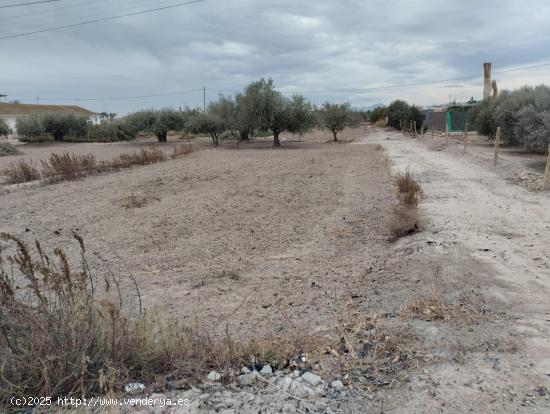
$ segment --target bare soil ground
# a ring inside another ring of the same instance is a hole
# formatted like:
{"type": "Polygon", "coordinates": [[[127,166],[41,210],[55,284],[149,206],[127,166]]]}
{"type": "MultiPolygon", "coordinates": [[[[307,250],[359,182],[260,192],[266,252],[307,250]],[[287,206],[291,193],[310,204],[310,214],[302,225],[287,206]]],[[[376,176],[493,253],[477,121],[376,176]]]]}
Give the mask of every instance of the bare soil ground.
{"type": "MultiPolygon", "coordinates": [[[[550,282],[546,251],[550,234],[548,193],[536,193],[510,183],[473,156],[458,156],[455,148],[437,148],[394,131],[364,127],[343,132],[344,144],[329,143],[330,135],[317,132],[301,137],[287,136],[282,149],[273,149],[268,139],[200,151],[178,160],[43,187],[18,189],[0,196],[1,229],[31,240],[36,237],[49,247],[74,245],[70,231],[76,228],[85,239],[89,251],[103,257],[115,272],[132,271],[142,289],[144,305],[218,334],[228,326],[230,334],[240,340],[256,337],[317,336],[328,340],[342,356],[339,360],[325,354],[316,372],[328,381],[349,376],[351,385],[343,392],[312,401],[292,398],[274,386],[223,390],[208,387],[181,394],[193,400],[192,407],[164,412],[344,412],[424,413],[507,412],[547,412],[550,408],[546,388],[550,389],[549,294],[550,282]],[[423,231],[391,244],[387,228],[397,199],[389,168],[395,173],[410,169],[424,187],[425,199],[422,204],[423,231]],[[367,362],[361,353],[372,354],[371,347],[381,348],[379,360],[367,362]]],[[[106,271],[101,260],[92,254],[91,262],[96,272],[106,271]]]]}

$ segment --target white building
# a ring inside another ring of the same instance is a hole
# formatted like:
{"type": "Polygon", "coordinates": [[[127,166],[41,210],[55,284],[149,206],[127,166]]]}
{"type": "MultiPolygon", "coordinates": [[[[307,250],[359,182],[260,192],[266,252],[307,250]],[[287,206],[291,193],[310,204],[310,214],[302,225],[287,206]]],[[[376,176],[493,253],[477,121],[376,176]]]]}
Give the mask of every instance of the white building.
{"type": "Polygon", "coordinates": [[[39,114],[55,112],[61,112],[70,113],[87,118],[88,120],[97,125],[100,121],[99,114],[93,112],[79,106],[63,105],[42,105],[32,104],[10,103],[0,102],[0,118],[5,120],[9,127],[16,133],[16,124],[17,118],[34,114],[39,114]]]}

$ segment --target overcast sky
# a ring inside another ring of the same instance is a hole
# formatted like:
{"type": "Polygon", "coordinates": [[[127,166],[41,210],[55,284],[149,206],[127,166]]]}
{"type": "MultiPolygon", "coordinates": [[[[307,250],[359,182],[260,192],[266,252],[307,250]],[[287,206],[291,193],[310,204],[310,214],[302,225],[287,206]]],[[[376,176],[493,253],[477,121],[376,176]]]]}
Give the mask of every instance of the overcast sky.
{"type": "MultiPolygon", "coordinates": [[[[390,0],[378,1],[356,0],[207,0],[201,2],[157,12],[28,36],[0,40],[0,92],[24,102],[54,103],[79,104],[92,110],[124,113],[141,108],[169,106],[202,106],[202,91],[153,98],[113,99],[109,98],[168,93],[207,87],[207,99],[216,99],[219,90],[239,90],[249,82],[262,77],[273,79],[282,91],[301,91],[316,104],[325,101],[350,102],[358,108],[402,98],[421,105],[443,103],[452,98],[462,102],[472,96],[479,98],[482,92],[482,62],[491,61],[495,72],[550,62],[550,2],[543,0],[501,1],[481,0],[390,0]],[[331,93],[317,91],[359,89],[457,78],[479,74],[477,79],[446,82],[424,86],[331,93]]],[[[61,0],[44,4],[0,9],[0,37],[175,4],[183,0],[61,0]]],[[[501,88],[514,88],[522,85],[548,83],[549,67],[493,74],[501,88]]],[[[0,0],[0,6],[27,2],[23,0],[0,0]]]]}

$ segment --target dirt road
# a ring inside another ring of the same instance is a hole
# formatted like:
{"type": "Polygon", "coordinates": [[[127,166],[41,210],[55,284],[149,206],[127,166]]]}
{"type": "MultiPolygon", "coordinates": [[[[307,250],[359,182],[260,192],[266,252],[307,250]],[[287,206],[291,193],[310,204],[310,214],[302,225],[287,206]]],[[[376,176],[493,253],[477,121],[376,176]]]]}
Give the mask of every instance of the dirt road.
{"type": "MultiPolygon", "coordinates": [[[[504,314],[491,324],[502,328],[478,332],[475,326],[469,336],[488,339],[486,348],[467,354],[462,365],[447,363],[432,368],[423,382],[428,384],[433,397],[431,404],[426,404],[426,395],[411,393],[409,403],[421,412],[550,412],[545,388],[550,388],[550,262],[548,254],[550,246],[550,196],[548,192],[530,192],[525,188],[508,183],[487,162],[487,168],[472,161],[469,155],[457,155],[456,148],[437,152],[431,150],[424,144],[391,130],[369,129],[365,142],[383,144],[397,172],[410,169],[420,181],[427,196],[422,206],[427,219],[423,233],[401,242],[412,245],[429,244],[424,249],[424,255],[434,253],[441,256],[441,275],[482,293],[488,300],[493,301],[494,311],[502,307],[504,314]],[[458,268],[464,263],[476,274],[467,278],[458,268]]],[[[413,412],[409,405],[408,409],[394,407],[396,412],[413,412]]],[[[461,345],[468,343],[468,337],[456,341],[461,345]]]]}

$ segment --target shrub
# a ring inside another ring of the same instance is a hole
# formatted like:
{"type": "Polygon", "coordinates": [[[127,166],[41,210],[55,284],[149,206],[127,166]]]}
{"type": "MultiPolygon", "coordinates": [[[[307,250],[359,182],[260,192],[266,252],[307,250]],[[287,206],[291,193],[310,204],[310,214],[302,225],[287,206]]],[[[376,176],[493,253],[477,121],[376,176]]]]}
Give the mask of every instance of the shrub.
{"type": "Polygon", "coordinates": [[[12,133],[12,131],[5,120],[0,118],[0,136],[6,136],[6,137],[12,133]]]}
{"type": "Polygon", "coordinates": [[[43,126],[41,117],[37,115],[29,115],[31,116],[18,117],[16,121],[16,129],[20,140],[23,141],[31,140],[36,141],[40,138],[44,139],[46,133],[43,126]]]}
{"type": "Polygon", "coordinates": [[[17,155],[21,154],[16,147],[9,143],[0,143],[0,157],[2,156],[6,156],[17,155]]]}
{"type": "Polygon", "coordinates": [[[524,87],[510,93],[503,91],[498,97],[485,100],[474,107],[470,110],[470,115],[478,132],[494,138],[497,127],[501,127],[501,135],[503,142],[516,145],[522,145],[524,149],[539,152],[546,152],[548,148],[550,131],[550,88],[546,86],[524,87]]]}
{"type": "Polygon", "coordinates": [[[416,128],[422,128],[424,116],[418,107],[414,105],[410,105],[406,102],[402,100],[395,100],[387,107],[388,119],[388,126],[398,129],[401,129],[409,126],[411,122],[416,123],[416,128]]]}
{"type": "Polygon", "coordinates": [[[345,127],[352,127],[357,125],[358,121],[356,117],[354,117],[349,103],[339,104],[331,104],[327,102],[323,104],[319,114],[321,125],[333,133],[333,140],[337,142],[337,133],[344,130],[345,127]]]}
{"type": "Polygon", "coordinates": [[[378,107],[374,109],[368,114],[368,120],[372,123],[376,123],[381,120],[385,120],[385,119],[388,114],[388,108],[384,107],[378,107]]]}
{"type": "Polygon", "coordinates": [[[410,107],[407,102],[400,100],[395,100],[389,105],[388,110],[388,125],[392,127],[397,129],[401,129],[402,123],[408,121],[410,118],[410,107]]]}
{"type": "Polygon", "coordinates": [[[419,183],[414,179],[409,171],[406,171],[405,174],[398,174],[394,181],[398,191],[398,197],[399,203],[394,209],[390,224],[390,230],[393,241],[402,237],[416,232],[419,228],[419,222],[418,205],[423,197],[423,192],[419,183]]]}
{"type": "Polygon", "coordinates": [[[14,163],[11,163],[5,168],[0,172],[6,177],[6,182],[10,184],[15,184],[38,180],[41,176],[39,171],[31,162],[29,163],[23,160],[20,160],[14,163]]]}
{"type": "Polygon", "coordinates": [[[139,152],[129,153],[122,154],[112,160],[103,164],[108,167],[119,168],[127,168],[134,165],[147,165],[159,162],[165,161],[167,158],[165,153],[159,149],[155,148],[152,148],[148,150],[143,149],[139,152]]]}
{"type": "Polygon", "coordinates": [[[84,155],[70,154],[67,152],[60,154],[51,154],[49,161],[42,161],[43,175],[51,181],[72,180],[86,175],[93,171],[97,168],[97,163],[95,158],[92,154],[84,155]]]}
{"type": "Polygon", "coordinates": [[[395,183],[397,187],[400,200],[404,205],[416,207],[422,198],[423,196],[423,191],[419,183],[414,179],[409,171],[407,171],[403,174],[399,173],[395,179],[395,183]]]}
{"type": "Polygon", "coordinates": [[[546,153],[548,150],[550,142],[550,110],[540,110],[534,105],[528,105],[517,112],[518,121],[515,130],[516,140],[526,149],[541,153],[546,153]]]}

